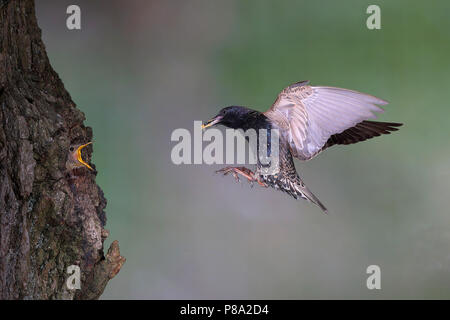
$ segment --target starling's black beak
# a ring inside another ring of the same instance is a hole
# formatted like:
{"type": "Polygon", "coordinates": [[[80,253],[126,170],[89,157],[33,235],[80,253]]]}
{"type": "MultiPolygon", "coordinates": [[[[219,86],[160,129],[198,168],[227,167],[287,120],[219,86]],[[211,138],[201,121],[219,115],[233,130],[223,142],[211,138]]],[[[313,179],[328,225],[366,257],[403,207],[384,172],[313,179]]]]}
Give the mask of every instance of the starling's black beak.
{"type": "Polygon", "coordinates": [[[206,124],[202,124],[201,128],[204,129],[205,129],[216,124],[220,122],[223,117],[221,116],[216,116],[216,117],[206,122],[206,124]]]}

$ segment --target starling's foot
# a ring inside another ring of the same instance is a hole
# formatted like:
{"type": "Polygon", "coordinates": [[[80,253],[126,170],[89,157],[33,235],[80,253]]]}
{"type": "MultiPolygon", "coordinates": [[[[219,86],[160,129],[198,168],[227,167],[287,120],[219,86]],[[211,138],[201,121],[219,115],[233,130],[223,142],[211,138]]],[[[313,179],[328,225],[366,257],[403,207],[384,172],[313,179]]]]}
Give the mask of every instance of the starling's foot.
{"type": "Polygon", "coordinates": [[[255,180],[260,186],[267,187],[267,185],[260,181],[250,169],[243,167],[226,167],[216,171],[216,173],[222,173],[226,175],[231,172],[235,178],[239,183],[240,180],[238,174],[241,175],[247,179],[251,185],[252,187],[255,180]]]}
{"type": "Polygon", "coordinates": [[[228,175],[230,172],[236,180],[237,182],[241,182],[240,181],[238,174],[238,173],[241,174],[241,171],[237,169],[239,168],[230,167],[226,167],[216,171],[216,173],[223,173],[224,176],[228,175]]]}

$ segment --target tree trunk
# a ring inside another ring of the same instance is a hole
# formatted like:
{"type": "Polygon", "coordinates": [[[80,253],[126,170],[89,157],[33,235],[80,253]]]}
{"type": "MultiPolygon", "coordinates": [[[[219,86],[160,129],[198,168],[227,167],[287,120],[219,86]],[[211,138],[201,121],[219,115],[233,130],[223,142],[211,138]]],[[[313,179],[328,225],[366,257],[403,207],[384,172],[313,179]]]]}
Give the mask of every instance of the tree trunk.
{"type": "MultiPolygon", "coordinates": [[[[33,0],[0,0],[0,221],[0,299],[95,299],[101,295],[108,281],[117,274],[125,260],[120,254],[117,241],[113,242],[105,258],[103,251],[103,243],[109,232],[103,228],[106,222],[105,212],[106,200],[101,189],[95,183],[96,172],[86,168],[66,169],[70,146],[92,141],[92,129],[83,125],[84,114],[78,110],[57,74],[50,65],[37,23],[33,0]],[[81,289],[72,288],[66,284],[69,277],[68,267],[72,265],[79,266],[81,275],[81,289]]],[[[88,163],[93,149],[90,145],[83,157],[88,163]]]]}

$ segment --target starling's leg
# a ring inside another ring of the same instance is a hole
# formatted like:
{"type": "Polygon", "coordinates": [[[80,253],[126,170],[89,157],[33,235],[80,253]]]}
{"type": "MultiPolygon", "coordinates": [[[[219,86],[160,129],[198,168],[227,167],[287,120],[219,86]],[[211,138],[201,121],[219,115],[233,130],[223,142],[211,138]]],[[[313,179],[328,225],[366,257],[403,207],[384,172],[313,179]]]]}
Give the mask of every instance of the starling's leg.
{"type": "Polygon", "coordinates": [[[258,179],[260,178],[256,178],[257,183],[261,186],[264,187],[268,187],[268,185],[263,182],[258,179]]]}
{"type": "Polygon", "coordinates": [[[255,181],[261,186],[266,187],[268,186],[264,183],[265,182],[260,181],[258,177],[256,177],[255,173],[250,170],[250,169],[243,167],[238,167],[236,168],[235,168],[237,172],[246,177],[250,183],[253,183],[255,181]]]}
{"type": "Polygon", "coordinates": [[[245,177],[251,183],[255,181],[260,185],[266,187],[266,185],[257,178],[256,178],[254,173],[249,169],[244,167],[226,167],[224,168],[216,171],[216,173],[222,173],[226,175],[231,172],[237,181],[239,181],[239,179],[238,174],[239,174],[245,177]]]}

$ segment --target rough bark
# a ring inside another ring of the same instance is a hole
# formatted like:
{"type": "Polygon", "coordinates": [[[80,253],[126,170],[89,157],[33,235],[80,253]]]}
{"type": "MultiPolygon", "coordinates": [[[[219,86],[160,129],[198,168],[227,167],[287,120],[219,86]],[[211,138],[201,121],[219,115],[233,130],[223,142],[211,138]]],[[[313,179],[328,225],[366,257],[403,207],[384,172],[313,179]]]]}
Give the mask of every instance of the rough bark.
{"type": "MultiPolygon", "coordinates": [[[[57,74],[50,65],[37,23],[33,0],[0,0],[0,221],[0,299],[94,299],[101,295],[107,283],[120,269],[125,260],[120,254],[117,241],[113,242],[105,258],[103,251],[103,242],[109,233],[104,228],[106,221],[105,211],[106,199],[95,181],[96,172],[81,168],[69,173],[65,166],[71,145],[92,141],[92,129],[83,125],[84,114],[76,107],[57,74]],[[81,290],[69,289],[66,284],[69,275],[66,269],[71,265],[79,265],[81,272],[81,290]]],[[[83,157],[89,162],[93,146],[88,146],[83,157]]]]}

